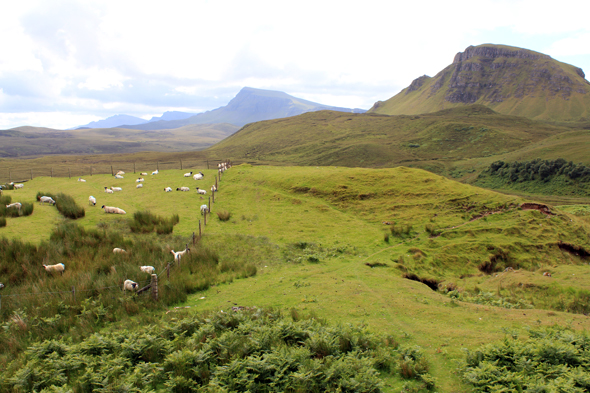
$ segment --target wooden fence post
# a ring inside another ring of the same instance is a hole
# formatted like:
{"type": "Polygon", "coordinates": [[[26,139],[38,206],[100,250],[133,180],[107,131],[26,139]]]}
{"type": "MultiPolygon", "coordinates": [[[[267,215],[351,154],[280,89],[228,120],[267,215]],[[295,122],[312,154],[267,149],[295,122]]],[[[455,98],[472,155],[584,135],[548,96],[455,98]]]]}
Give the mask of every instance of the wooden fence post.
{"type": "Polygon", "coordinates": [[[134,161],[133,166],[133,171],[135,175],[136,172],[136,164],[134,161]]]}
{"type": "Polygon", "coordinates": [[[215,179],[215,186],[217,192],[218,189],[218,178],[216,174],[215,179]]]}
{"type": "Polygon", "coordinates": [[[153,300],[156,301],[158,300],[158,277],[156,274],[152,274],[151,277],[151,291],[153,300]]]}
{"type": "Polygon", "coordinates": [[[30,170],[31,180],[33,180],[33,178],[32,169],[30,170]]]}
{"type": "Polygon", "coordinates": [[[205,209],[204,212],[204,224],[206,227],[207,223],[207,215],[208,209],[205,209]]]}
{"type": "Polygon", "coordinates": [[[211,196],[209,196],[209,201],[208,208],[209,214],[211,211],[211,196]]]}
{"type": "Polygon", "coordinates": [[[183,167],[182,160],[180,158],[180,168],[182,171],[183,167]]]}
{"type": "Polygon", "coordinates": [[[51,179],[53,176],[53,167],[51,167],[51,179]]]}
{"type": "Polygon", "coordinates": [[[90,176],[94,175],[93,174],[93,169],[91,165],[90,170],[90,176]]]}
{"type": "Polygon", "coordinates": [[[202,234],[201,224],[201,220],[199,220],[199,239],[201,238],[202,234]]]}
{"type": "Polygon", "coordinates": [[[10,167],[8,171],[9,177],[9,182],[11,182],[11,174],[10,167]]]}
{"type": "Polygon", "coordinates": [[[213,189],[211,193],[212,203],[215,203],[215,192],[213,189]]]}
{"type": "Polygon", "coordinates": [[[192,234],[192,242],[193,246],[194,246],[196,242],[195,233],[194,231],[192,234]]]}
{"type": "Polygon", "coordinates": [[[157,170],[159,173],[159,162],[157,162],[157,170]]]}
{"type": "Polygon", "coordinates": [[[72,294],[73,300],[75,303],[76,299],[76,293],[75,288],[76,287],[72,286],[72,294]]]}
{"type": "Polygon", "coordinates": [[[169,281],[170,273],[170,263],[168,262],[166,270],[167,270],[167,278],[169,281]]]}
{"type": "Polygon", "coordinates": [[[70,168],[68,168],[69,177],[71,180],[71,172],[70,168]]]}

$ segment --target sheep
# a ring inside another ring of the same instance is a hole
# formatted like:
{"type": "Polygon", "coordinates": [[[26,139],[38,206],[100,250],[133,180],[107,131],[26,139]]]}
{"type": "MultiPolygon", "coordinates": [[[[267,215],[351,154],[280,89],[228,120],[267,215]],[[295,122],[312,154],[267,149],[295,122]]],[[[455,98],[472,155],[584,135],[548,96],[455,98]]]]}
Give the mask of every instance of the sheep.
{"type": "Polygon", "coordinates": [[[57,263],[59,264],[51,265],[43,265],[44,269],[48,272],[51,273],[56,272],[60,272],[63,276],[63,273],[65,269],[65,265],[62,263],[57,263]]]}
{"type": "Polygon", "coordinates": [[[157,171],[153,171],[152,174],[153,175],[157,175],[159,172],[159,170],[155,170],[157,171]]]}
{"type": "Polygon", "coordinates": [[[188,191],[190,190],[189,187],[179,187],[181,188],[177,188],[176,191],[188,191]]]}
{"type": "Polygon", "coordinates": [[[108,193],[113,194],[113,190],[109,188],[105,187],[104,188],[105,192],[108,193]]]}
{"type": "Polygon", "coordinates": [[[166,192],[171,192],[172,190],[172,188],[171,187],[167,187],[163,190],[166,192]]]}
{"type": "Polygon", "coordinates": [[[143,184],[141,183],[139,184],[138,185],[137,183],[136,188],[142,188],[143,186],[143,184]]]}
{"type": "Polygon", "coordinates": [[[140,183],[138,182],[144,182],[144,178],[141,177],[137,179],[136,182],[140,183]]]}
{"type": "Polygon", "coordinates": [[[3,289],[4,288],[4,284],[0,283],[0,289],[3,289]]]}
{"type": "Polygon", "coordinates": [[[202,195],[206,195],[207,192],[205,191],[207,190],[201,189],[198,187],[196,189],[197,193],[202,195]]]}
{"type": "Polygon", "coordinates": [[[124,177],[120,175],[115,175],[114,177],[117,179],[124,179],[124,177]]]}
{"type": "Polygon", "coordinates": [[[89,196],[89,205],[95,206],[96,204],[96,198],[93,196],[89,196]]]}
{"type": "Polygon", "coordinates": [[[120,187],[111,187],[111,190],[114,192],[118,191],[122,191],[122,188],[120,187]]]}
{"type": "Polygon", "coordinates": [[[204,175],[200,172],[198,173],[194,175],[193,174],[193,179],[195,180],[199,180],[203,179],[204,175]]]}
{"type": "Polygon", "coordinates": [[[86,180],[81,178],[80,176],[77,181],[80,182],[86,182],[86,180]]]}
{"type": "Polygon", "coordinates": [[[139,174],[142,176],[146,176],[149,174],[147,172],[143,172],[139,174]]]}
{"type": "Polygon", "coordinates": [[[208,207],[205,203],[204,205],[201,205],[200,208],[201,214],[203,214],[207,212],[208,212],[208,207]]]}
{"type": "Polygon", "coordinates": [[[138,288],[138,284],[135,282],[131,280],[125,280],[123,286],[123,291],[136,291],[138,288]]]}
{"type": "Polygon", "coordinates": [[[211,187],[211,191],[212,193],[217,191],[217,187],[216,185],[212,185],[211,187]]]}
{"type": "Polygon", "coordinates": [[[14,184],[14,189],[19,189],[24,187],[24,184],[14,184]]]}
{"type": "Polygon", "coordinates": [[[127,251],[121,248],[114,248],[113,251],[114,254],[121,253],[127,253],[127,251]]]}
{"type": "Polygon", "coordinates": [[[118,175],[123,175],[126,173],[123,171],[119,171],[115,174],[118,175]]]}
{"type": "Polygon", "coordinates": [[[20,202],[16,202],[6,205],[6,206],[7,209],[11,208],[15,208],[19,210],[22,208],[22,204],[20,202]]]}
{"type": "Polygon", "coordinates": [[[173,250],[171,250],[171,252],[174,256],[174,261],[176,262],[180,262],[181,257],[190,252],[190,248],[186,247],[185,250],[176,252],[173,250]]]}
{"type": "Polygon", "coordinates": [[[41,196],[40,199],[40,203],[44,203],[46,202],[50,204],[55,205],[56,201],[51,198],[52,197],[46,196],[41,196]]]}
{"type": "Polygon", "coordinates": [[[113,207],[104,205],[103,204],[101,208],[104,209],[105,213],[118,214],[125,214],[127,213],[123,210],[117,207],[113,207]]]}
{"type": "Polygon", "coordinates": [[[143,272],[150,274],[153,274],[155,272],[155,268],[152,266],[140,266],[140,270],[143,272]]]}
{"type": "Polygon", "coordinates": [[[192,170],[191,172],[186,173],[185,172],[184,177],[191,177],[193,173],[192,170]]]}

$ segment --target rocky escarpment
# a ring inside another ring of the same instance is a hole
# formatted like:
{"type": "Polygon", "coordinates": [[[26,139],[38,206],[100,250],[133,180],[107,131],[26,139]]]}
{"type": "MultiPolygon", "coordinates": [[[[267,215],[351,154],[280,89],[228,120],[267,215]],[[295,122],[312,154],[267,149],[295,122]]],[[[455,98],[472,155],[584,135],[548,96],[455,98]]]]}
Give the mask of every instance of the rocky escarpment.
{"type": "MultiPolygon", "coordinates": [[[[575,80],[561,67],[556,66],[554,61],[550,56],[525,49],[494,46],[470,46],[463,52],[457,53],[450,68],[451,73],[445,100],[452,103],[458,103],[471,104],[482,100],[487,103],[499,103],[512,97],[521,98],[529,95],[542,94],[547,97],[559,95],[563,99],[567,100],[574,91],[581,94],[586,94],[588,90],[588,81],[575,80]]],[[[445,82],[449,72],[444,72],[434,85],[431,94],[435,93],[445,82]]],[[[584,72],[579,68],[572,67],[576,74],[584,79],[584,72]]]]}

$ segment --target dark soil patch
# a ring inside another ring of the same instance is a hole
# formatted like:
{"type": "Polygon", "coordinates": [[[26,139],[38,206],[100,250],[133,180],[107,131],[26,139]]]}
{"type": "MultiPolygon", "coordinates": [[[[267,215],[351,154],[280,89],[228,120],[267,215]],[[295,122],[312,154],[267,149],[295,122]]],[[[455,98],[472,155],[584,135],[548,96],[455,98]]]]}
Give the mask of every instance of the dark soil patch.
{"type": "Polygon", "coordinates": [[[590,252],[582,247],[580,246],[575,245],[559,241],[558,246],[561,250],[568,252],[576,256],[578,256],[584,259],[586,259],[590,257],[590,252]]]}
{"type": "Polygon", "coordinates": [[[433,290],[436,291],[438,290],[439,283],[442,281],[430,278],[422,278],[413,273],[406,273],[401,277],[412,280],[420,282],[426,285],[433,290]]]}
{"type": "Polygon", "coordinates": [[[547,205],[536,203],[524,203],[520,206],[522,210],[537,210],[547,215],[553,215],[555,214],[550,211],[550,209],[547,205]]]}

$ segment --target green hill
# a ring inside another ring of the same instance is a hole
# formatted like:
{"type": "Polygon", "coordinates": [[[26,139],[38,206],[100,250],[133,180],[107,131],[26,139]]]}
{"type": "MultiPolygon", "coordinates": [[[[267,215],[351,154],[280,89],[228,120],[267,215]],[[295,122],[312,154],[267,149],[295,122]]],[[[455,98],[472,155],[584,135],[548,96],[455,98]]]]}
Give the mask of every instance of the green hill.
{"type": "Polygon", "coordinates": [[[579,68],[553,59],[547,55],[525,49],[501,45],[484,44],[477,46],[471,46],[456,55],[452,63],[433,77],[424,75],[416,79],[406,88],[388,100],[377,102],[369,112],[393,115],[409,115],[425,113],[472,104],[484,105],[500,113],[537,119],[557,121],[569,121],[590,118],[590,84],[585,78],[584,72],[579,68]]]}

